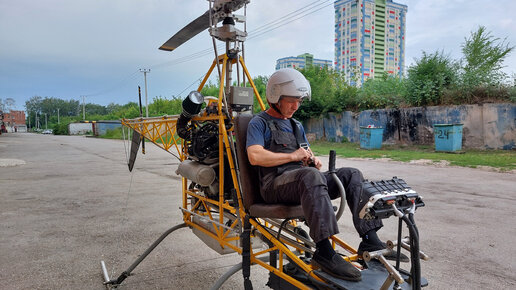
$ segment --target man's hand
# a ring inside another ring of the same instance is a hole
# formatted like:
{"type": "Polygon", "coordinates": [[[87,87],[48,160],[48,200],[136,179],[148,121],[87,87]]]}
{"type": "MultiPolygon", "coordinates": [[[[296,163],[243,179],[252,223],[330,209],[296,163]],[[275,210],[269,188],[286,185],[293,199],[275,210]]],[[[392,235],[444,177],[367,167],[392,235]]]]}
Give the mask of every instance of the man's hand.
{"type": "Polygon", "coordinates": [[[308,150],[300,148],[295,151],[291,153],[276,153],[265,149],[260,145],[252,145],[247,148],[247,152],[249,160],[252,165],[257,165],[267,167],[278,166],[290,162],[296,161],[300,161],[306,166],[312,164],[318,169],[322,168],[322,163],[318,158],[313,155],[312,151],[308,147],[308,150]]]}
{"type": "Polygon", "coordinates": [[[315,156],[309,147],[308,148],[306,151],[311,155],[307,161],[303,161],[306,167],[307,166],[313,165],[316,169],[320,170],[321,166],[322,168],[322,163],[319,158],[315,157],[315,156]]]}
{"type": "Polygon", "coordinates": [[[320,170],[322,167],[322,163],[320,159],[314,156],[313,159],[314,157],[314,165],[316,169],[320,170]]]}
{"type": "Polygon", "coordinates": [[[305,165],[309,164],[312,159],[312,154],[311,152],[300,147],[300,148],[295,151],[292,153],[295,157],[294,156],[294,161],[302,161],[305,165]]]}

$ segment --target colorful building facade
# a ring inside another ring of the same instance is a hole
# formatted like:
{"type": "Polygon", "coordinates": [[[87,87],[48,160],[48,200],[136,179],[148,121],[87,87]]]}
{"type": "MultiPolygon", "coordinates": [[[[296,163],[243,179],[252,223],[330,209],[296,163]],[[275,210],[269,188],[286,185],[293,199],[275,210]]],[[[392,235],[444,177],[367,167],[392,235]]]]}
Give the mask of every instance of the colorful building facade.
{"type": "Polygon", "coordinates": [[[338,0],[334,2],[335,14],[335,69],[344,73],[349,83],[353,85],[359,85],[369,78],[379,77],[386,73],[398,76],[402,76],[404,72],[405,56],[406,15],[407,11],[406,5],[396,3],[391,0],[338,0]]]}
{"type": "Polygon", "coordinates": [[[278,59],[276,63],[276,70],[283,68],[293,68],[300,69],[311,66],[317,66],[321,68],[326,67],[332,68],[333,66],[331,60],[318,59],[314,59],[312,54],[307,53],[294,57],[292,56],[278,59]]]}

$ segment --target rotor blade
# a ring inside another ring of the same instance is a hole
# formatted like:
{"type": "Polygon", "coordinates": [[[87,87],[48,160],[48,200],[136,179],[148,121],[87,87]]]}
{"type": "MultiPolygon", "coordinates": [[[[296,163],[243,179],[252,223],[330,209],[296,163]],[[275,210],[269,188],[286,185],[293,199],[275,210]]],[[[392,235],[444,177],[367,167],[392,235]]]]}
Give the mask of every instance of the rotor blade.
{"type": "Polygon", "coordinates": [[[159,48],[161,50],[172,51],[187,41],[206,29],[210,27],[210,14],[209,10],[187,25],[178,32],[173,36],[159,48]]]}
{"type": "Polygon", "coordinates": [[[140,133],[139,133],[135,130],[133,130],[132,143],[131,141],[130,155],[128,163],[129,171],[131,172],[133,168],[136,158],[140,144],[142,138],[141,137],[140,133]]]}
{"type": "MultiPolygon", "coordinates": [[[[138,86],[139,96],[139,102],[140,116],[142,119],[143,115],[142,102],[141,94],[141,90],[140,86],[138,86]]],[[[145,140],[142,136],[141,138],[142,146],[142,154],[145,154],[145,140]]]]}

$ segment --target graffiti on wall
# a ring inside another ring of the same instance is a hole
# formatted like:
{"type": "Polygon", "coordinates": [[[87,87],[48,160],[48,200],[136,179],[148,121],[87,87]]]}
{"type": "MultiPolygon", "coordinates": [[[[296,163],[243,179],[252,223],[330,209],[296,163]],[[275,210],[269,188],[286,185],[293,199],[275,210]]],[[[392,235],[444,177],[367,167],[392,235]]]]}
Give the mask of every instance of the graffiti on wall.
{"type": "Polygon", "coordinates": [[[306,132],[318,139],[323,139],[340,142],[346,140],[353,142],[360,142],[360,126],[372,125],[384,128],[383,135],[383,142],[389,144],[423,144],[430,145],[434,143],[434,124],[463,124],[462,143],[465,148],[500,149],[510,150],[516,148],[516,104],[483,104],[481,105],[474,105],[419,107],[395,109],[369,110],[358,113],[346,112],[339,114],[330,114],[326,117],[321,119],[312,119],[305,122],[306,132]]]}

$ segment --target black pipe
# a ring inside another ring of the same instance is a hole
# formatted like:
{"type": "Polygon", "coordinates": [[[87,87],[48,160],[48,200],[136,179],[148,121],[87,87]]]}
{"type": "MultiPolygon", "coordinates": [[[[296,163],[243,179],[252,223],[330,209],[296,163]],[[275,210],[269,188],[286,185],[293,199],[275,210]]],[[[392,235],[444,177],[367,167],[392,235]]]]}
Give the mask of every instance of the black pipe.
{"type": "Polygon", "coordinates": [[[183,139],[189,139],[189,133],[188,124],[191,119],[200,112],[202,105],[204,101],[204,96],[197,91],[191,91],[188,95],[182,102],[182,107],[183,111],[178,119],[176,126],[178,136],[183,139]]]}
{"type": "Polygon", "coordinates": [[[409,216],[405,215],[402,216],[403,221],[405,222],[409,230],[410,246],[411,259],[412,263],[411,272],[411,282],[413,290],[421,290],[421,275],[420,260],[419,241],[419,237],[417,229],[412,221],[414,220],[413,217],[408,217],[414,214],[409,214],[409,216]]]}

